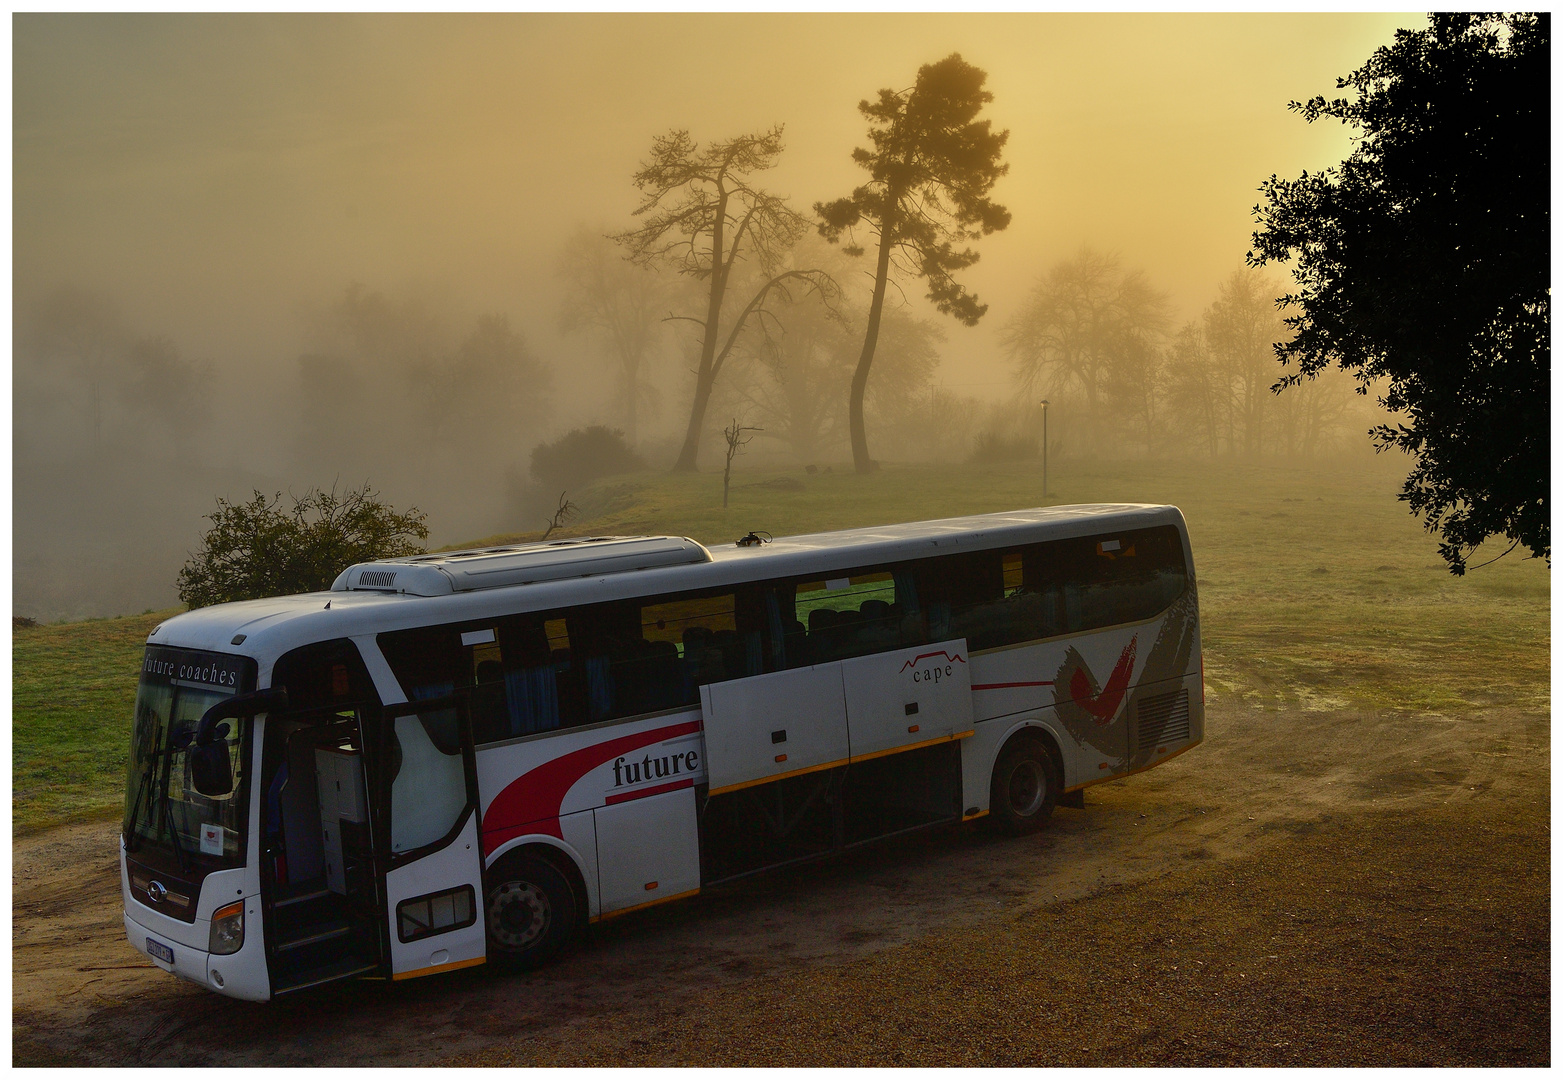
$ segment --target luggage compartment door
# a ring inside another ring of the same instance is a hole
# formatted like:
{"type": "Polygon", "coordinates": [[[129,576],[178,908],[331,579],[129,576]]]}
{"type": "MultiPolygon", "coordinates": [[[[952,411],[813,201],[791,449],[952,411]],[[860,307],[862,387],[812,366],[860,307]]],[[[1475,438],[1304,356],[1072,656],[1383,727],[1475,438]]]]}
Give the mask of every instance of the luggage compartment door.
{"type": "Polygon", "coordinates": [[[971,734],[974,726],[970,668],[965,639],[949,641],[845,660],[840,663],[846,706],[851,761],[858,761],[971,734]]]}
{"type": "Polygon", "coordinates": [[[607,915],[697,891],[700,884],[700,859],[695,790],[692,786],[594,809],[601,911],[607,915]]]}
{"type": "Polygon", "coordinates": [[[848,756],[847,708],[840,663],[831,663],[707,685],[701,688],[709,793],[713,795],[788,776],[844,764],[848,756]]]}

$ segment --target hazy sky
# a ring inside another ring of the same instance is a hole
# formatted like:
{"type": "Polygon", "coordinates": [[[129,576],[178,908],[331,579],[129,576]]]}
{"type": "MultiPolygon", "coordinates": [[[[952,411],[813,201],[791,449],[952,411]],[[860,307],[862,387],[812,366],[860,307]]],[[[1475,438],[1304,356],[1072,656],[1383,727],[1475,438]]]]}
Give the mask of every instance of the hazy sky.
{"type": "Polygon", "coordinates": [[[512,316],[546,358],[555,335],[554,257],[576,221],[624,227],[636,196],[628,180],[655,133],[682,126],[704,140],[786,123],[788,150],[767,183],[802,207],[847,193],[860,177],[848,154],[866,139],[856,102],[883,87],[909,87],[919,66],[955,51],[989,72],[994,123],[1010,130],[1009,172],[994,194],[1014,212],[1011,228],[982,242],[983,260],[965,279],[993,309],[976,332],[950,325],[943,382],[983,396],[1002,374],[995,334],[1039,271],[1087,242],[1142,267],[1192,317],[1245,254],[1259,182],[1337,163],[1350,147],[1337,124],[1307,125],[1285,110],[1289,100],[1327,92],[1400,27],[1424,24],[1414,15],[518,15],[189,16],[14,15],[14,269],[17,301],[66,281],[110,291],[144,329],[172,335],[188,352],[226,363],[283,359],[295,345],[298,305],[333,295],[353,279],[376,289],[424,288],[512,316]]]}

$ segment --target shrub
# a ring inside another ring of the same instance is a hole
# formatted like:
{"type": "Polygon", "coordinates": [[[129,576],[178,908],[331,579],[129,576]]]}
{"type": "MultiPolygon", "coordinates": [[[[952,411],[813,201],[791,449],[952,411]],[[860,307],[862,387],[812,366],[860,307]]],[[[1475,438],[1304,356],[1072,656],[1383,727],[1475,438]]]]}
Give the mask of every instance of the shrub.
{"type": "Polygon", "coordinates": [[[1039,444],[1036,439],[1024,436],[1007,437],[995,432],[985,432],[978,436],[970,461],[974,463],[993,463],[1036,459],[1040,454],[1039,444]]]}
{"type": "Polygon", "coordinates": [[[622,431],[596,425],[571,431],[553,442],[540,444],[532,450],[530,473],[551,499],[560,491],[574,490],[600,477],[635,471],[645,468],[644,462],[625,442],[622,431]]]}
{"type": "Polygon", "coordinates": [[[192,556],[178,575],[179,596],[191,609],[230,601],[324,590],[343,569],[357,562],[420,553],[425,550],[413,541],[427,539],[426,515],[413,507],[403,514],[383,503],[367,483],[361,489],[338,492],[313,489],[284,509],[281,492],[270,498],[257,490],[248,503],[231,503],[219,496],[217,511],[206,517],[214,524],[204,537],[202,550],[192,556]]]}

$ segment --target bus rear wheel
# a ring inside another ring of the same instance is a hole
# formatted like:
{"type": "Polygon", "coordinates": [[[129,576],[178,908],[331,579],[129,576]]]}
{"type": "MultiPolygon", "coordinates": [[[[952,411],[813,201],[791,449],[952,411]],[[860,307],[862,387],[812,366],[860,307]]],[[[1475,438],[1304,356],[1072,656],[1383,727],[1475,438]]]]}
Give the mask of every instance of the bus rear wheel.
{"type": "Polygon", "coordinates": [[[559,956],[569,944],[577,921],[575,893],[563,874],[545,859],[520,853],[502,858],[488,874],[485,913],[488,961],[502,970],[528,970],[544,965],[559,956]]]}
{"type": "Polygon", "coordinates": [[[990,820],[997,829],[1011,835],[1021,835],[1037,831],[1047,823],[1061,792],[1062,780],[1058,765],[1046,746],[1034,739],[1008,745],[996,761],[990,793],[990,820]]]}

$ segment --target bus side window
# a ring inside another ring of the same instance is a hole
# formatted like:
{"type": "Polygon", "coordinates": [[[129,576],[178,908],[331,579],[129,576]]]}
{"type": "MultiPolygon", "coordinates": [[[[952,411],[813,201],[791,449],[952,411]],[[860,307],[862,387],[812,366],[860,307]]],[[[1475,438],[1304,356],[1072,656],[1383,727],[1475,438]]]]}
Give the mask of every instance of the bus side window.
{"type": "Polygon", "coordinates": [[[641,606],[642,657],[640,675],[652,700],[658,701],[654,709],[698,703],[700,685],[757,674],[761,671],[761,629],[740,610],[740,597],[735,591],[706,596],[659,598],[641,606]]]}
{"type": "Polygon", "coordinates": [[[924,641],[921,614],[908,576],[892,569],[865,569],[770,587],[785,643],[786,667],[796,667],[890,650],[924,641]]]}
{"type": "Polygon", "coordinates": [[[1027,578],[1027,560],[1036,561],[1027,551],[994,552],[995,562],[984,567],[985,574],[978,584],[982,591],[975,603],[969,601],[952,623],[950,637],[965,637],[971,649],[994,648],[1044,638],[1059,633],[1057,590],[1042,587],[1027,578]],[[999,596],[992,595],[995,584],[991,577],[997,569],[999,596]]]}
{"type": "Polygon", "coordinates": [[[1117,535],[1099,536],[1091,538],[1091,600],[1086,616],[1091,628],[1111,623],[1136,621],[1153,617],[1168,606],[1186,588],[1186,574],[1180,534],[1172,526],[1126,531],[1117,535]]]}
{"type": "Polygon", "coordinates": [[[408,700],[426,700],[447,696],[459,686],[470,686],[472,681],[472,662],[460,643],[460,630],[447,625],[388,632],[377,635],[377,642],[408,700]],[[467,666],[464,674],[461,669],[464,660],[467,666]]]}
{"type": "Polygon", "coordinates": [[[501,619],[498,635],[502,663],[498,669],[488,669],[486,679],[482,663],[478,665],[478,695],[490,694],[499,708],[491,710],[496,722],[490,728],[480,729],[476,701],[474,709],[474,725],[478,743],[485,741],[485,730],[491,739],[511,738],[552,730],[560,726],[561,719],[555,673],[546,623],[534,614],[501,619]],[[490,681],[496,677],[500,680],[496,686],[490,681]]]}
{"type": "Polygon", "coordinates": [[[1187,585],[1181,537],[1175,527],[1163,527],[1049,542],[1025,550],[1023,566],[1024,589],[1035,593],[1042,599],[1040,610],[1049,634],[1074,633],[1155,617],[1178,597],[1187,585]]]}
{"type": "Polygon", "coordinates": [[[996,622],[1003,614],[1002,602],[1005,594],[1004,567],[1001,553],[996,551],[955,554],[918,563],[918,587],[928,611],[928,633],[932,640],[966,637],[970,649],[983,649],[1001,643],[996,632],[996,622]]]}

